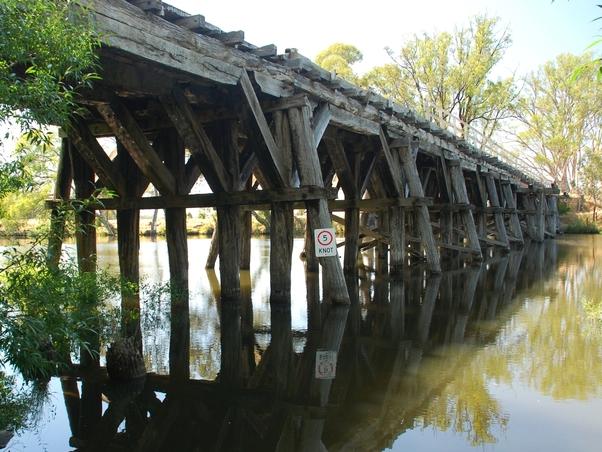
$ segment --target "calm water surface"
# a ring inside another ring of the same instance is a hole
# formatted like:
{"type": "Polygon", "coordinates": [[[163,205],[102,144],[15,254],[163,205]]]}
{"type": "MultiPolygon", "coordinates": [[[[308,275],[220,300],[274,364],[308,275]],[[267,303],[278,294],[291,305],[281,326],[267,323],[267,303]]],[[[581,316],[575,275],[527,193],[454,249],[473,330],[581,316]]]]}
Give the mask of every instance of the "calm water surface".
{"type": "MultiPolygon", "coordinates": [[[[349,283],[353,304],[349,310],[313,311],[308,322],[307,305],[318,289],[311,278],[306,290],[306,276],[299,256],[303,242],[295,240],[291,309],[269,309],[269,241],[253,240],[251,272],[242,275],[243,295],[251,299],[254,344],[246,348],[245,389],[237,392],[219,390],[216,383],[191,382],[174,389],[166,388],[165,377],[150,377],[138,388],[116,388],[101,382],[51,380],[48,396],[32,428],[13,437],[7,450],[137,450],[288,450],[505,451],[602,451],[602,320],[596,320],[596,307],[602,297],[602,237],[566,237],[488,260],[483,266],[458,269],[433,278],[416,271],[400,280],[375,280],[370,274],[349,283]],[[338,351],[337,375],[334,381],[314,379],[314,355],[321,348],[338,351]],[[87,394],[96,393],[96,414],[86,419],[87,394]]],[[[204,270],[209,240],[189,240],[191,299],[191,379],[215,380],[220,370],[219,274],[204,270]]],[[[169,315],[161,312],[152,322],[143,322],[146,369],[159,374],[168,374],[169,315]]],[[[165,242],[141,242],[141,270],[148,282],[165,282],[169,275],[165,242]]],[[[117,271],[116,243],[102,243],[98,249],[100,266],[117,271]]]]}

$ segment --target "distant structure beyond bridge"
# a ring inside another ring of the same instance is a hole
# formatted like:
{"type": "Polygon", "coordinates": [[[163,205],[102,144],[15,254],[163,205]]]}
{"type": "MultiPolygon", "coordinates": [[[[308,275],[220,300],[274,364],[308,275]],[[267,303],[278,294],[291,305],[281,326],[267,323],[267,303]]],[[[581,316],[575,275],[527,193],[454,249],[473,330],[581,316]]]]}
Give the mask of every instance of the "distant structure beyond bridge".
{"type": "MultiPolygon", "coordinates": [[[[557,189],[546,187],[499,158],[477,150],[458,137],[385,98],[350,84],[291,50],[280,56],[273,45],[258,47],[245,41],[243,31],[225,32],[206,22],[202,15],[190,15],[158,0],[89,0],[88,5],[99,33],[105,43],[100,51],[101,80],[80,99],[88,114],[65,133],[53,207],[70,198],[71,181],[75,182],[75,198],[85,200],[107,188],[116,196],[95,199],[89,208],[117,210],[120,269],[124,279],[138,282],[139,209],[165,209],[171,280],[175,287],[187,288],[189,275],[186,230],[186,208],[215,207],[218,217],[214,249],[219,250],[222,310],[240,298],[239,270],[250,266],[251,209],[271,210],[271,303],[290,303],[293,209],[307,210],[306,268],[313,273],[322,268],[323,303],[349,304],[346,276],[356,276],[359,255],[367,249],[376,248],[374,268],[378,275],[400,276],[408,266],[424,263],[429,271],[439,273],[444,261],[481,261],[490,250],[508,251],[512,246],[522,246],[525,240],[541,241],[558,233],[557,189]],[[314,256],[314,230],[332,227],[333,221],[344,225],[344,258],[314,256]],[[96,139],[100,137],[116,137],[118,155],[111,160],[96,139]],[[191,189],[202,175],[213,193],[191,195],[191,189]],[[150,184],[158,190],[159,196],[143,196],[150,184]]],[[[188,373],[188,295],[186,289],[172,293],[171,375],[177,378],[188,373]]],[[[83,271],[94,271],[96,248],[92,213],[79,212],[78,257],[83,271]]],[[[236,379],[237,369],[225,363],[219,378],[236,379]]],[[[129,294],[124,306],[137,306],[137,295],[129,294]]],[[[61,243],[51,243],[51,254],[56,257],[61,243]]],[[[132,322],[130,335],[139,335],[139,326],[132,322]]],[[[60,230],[60,218],[54,209],[54,226],[60,230]]]]}

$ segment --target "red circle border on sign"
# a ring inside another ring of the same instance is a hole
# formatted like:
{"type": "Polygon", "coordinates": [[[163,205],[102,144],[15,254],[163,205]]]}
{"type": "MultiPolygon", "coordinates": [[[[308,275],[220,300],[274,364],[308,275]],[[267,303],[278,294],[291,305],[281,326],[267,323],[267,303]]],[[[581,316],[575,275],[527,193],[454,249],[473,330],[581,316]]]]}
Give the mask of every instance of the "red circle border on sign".
{"type": "Polygon", "coordinates": [[[317,240],[319,245],[322,246],[328,246],[332,244],[334,240],[334,235],[331,231],[327,230],[324,230],[317,234],[317,240]],[[323,233],[327,233],[329,235],[330,239],[331,240],[327,243],[322,243],[322,240],[321,242],[320,237],[323,233]]]}

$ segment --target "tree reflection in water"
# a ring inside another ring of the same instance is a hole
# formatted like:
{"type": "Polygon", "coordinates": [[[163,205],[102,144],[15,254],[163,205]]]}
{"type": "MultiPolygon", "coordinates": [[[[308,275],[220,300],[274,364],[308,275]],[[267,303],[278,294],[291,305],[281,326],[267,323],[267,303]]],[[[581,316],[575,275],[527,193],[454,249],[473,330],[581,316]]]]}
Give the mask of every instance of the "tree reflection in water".
{"type": "MultiPolygon", "coordinates": [[[[219,374],[219,286],[214,274],[208,277],[215,282],[205,293],[209,303],[191,311],[191,374],[194,379],[174,384],[168,375],[149,374],[142,383],[115,387],[102,375],[83,375],[81,395],[65,397],[72,433],[71,444],[86,450],[207,450],[307,451],[324,450],[379,450],[390,446],[404,432],[414,429],[457,432],[472,446],[496,443],[510,426],[512,415],[497,398],[493,385],[521,388],[527,386],[555,399],[587,399],[601,395],[602,367],[602,333],[583,307],[585,300],[596,299],[602,288],[602,270],[596,267],[596,254],[602,243],[596,240],[594,247],[552,242],[488,259],[481,267],[463,267],[432,278],[421,272],[372,281],[366,274],[363,279],[346,277],[352,303],[349,308],[333,308],[320,305],[319,276],[308,273],[305,278],[310,320],[301,340],[291,324],[291,311],[286,304],[273,305],[269,315],[252,301],[249,286],[255,291],[260,273],[242,274],[242,293],[240,353],[240,386],[227,386],[219,374]],[[336,380],[315,379],[315,353],[322,349],[338,351],[336,380]],[[218,340],[213,348],[197,341],[195,330],[214,330],[218,340]],[[103,414],[100,393],[111,402],[103,414]],[[200,380],[197,375],[216,376],[210,380],[200,380]]],[[[64,379],[64,388],[77,387],[74,380],[64,379]]],[[[147,330],[145,347],[154,339],[147,330]]],[[[159,324],[170,320],[159,315],[159,324]]]]}

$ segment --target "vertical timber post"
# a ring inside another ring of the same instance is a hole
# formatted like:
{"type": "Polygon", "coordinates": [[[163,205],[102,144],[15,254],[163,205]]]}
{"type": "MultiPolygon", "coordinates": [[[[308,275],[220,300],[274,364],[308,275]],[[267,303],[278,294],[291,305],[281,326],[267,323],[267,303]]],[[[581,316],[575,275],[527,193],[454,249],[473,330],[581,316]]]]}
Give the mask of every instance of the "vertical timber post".
{"type": "MultiPolygon", "coordinates": [[[[172,381],[178,382],[189,378],[190,356],[190,335],[188,270],[189,272],[186,218],[186,208],[169,208],[165,209],[166,237],[168,253],[170,275],[171,313],[171,326],[169,356],[169,367],[172,381]]],[[[163,152],[166,167],[170,170],[176,181],[178,194],[185,194],[183,185],[184,179],[185,150],[183,143],[175,130],[169,130],[162,133],[157,139],[156,144],[163,152]]]]}
{"type": "MultiPolygon", "coordinates": [[[[67,138],[63,138],[61,144],[61,148],[54,193],[54,199],[58,201],[65,201],[69,199],[71,191],[72,173],[72,168],[70,155],[71,149],[71,141],[67,138]]],[[[65,222],[64,212],[58,207],[53,207],[51,214],[51,226],[49,238],[47,257],[49,267],[53,269],[58,269],[64,236],[65,222]]]]}
{"type": "MultiPolygon", "coordinates": [[[[382,240],[377,243],[376,248],[377,259],[376,260],[376,277],[385,278],[388,276],[388,258],[389,244],[382,240]]],[[[381,209],[378,215],[378,228],[380,233],[389,237],[389,214],[388,209],[381,209]]]]}
{"type": "Polygon", "coordinates": [[[390,250],[390,276],[400,276],[403,271],[406,248],[405,225],[405,211],[403,207],[392,207],[389,211],[390,250]]]}
{"type": "Polygon", "coordinates": [[[525,216],[527,228],[527,234],[531,240],[538,241],[537,229],[536,222],[536,215],[535,198],[536,194],[532,189],[527,192],[523,193],[523,205],[526,211],[525,216]]]}
{"type": "Polygon", "coordinates": [[[535,218],[536,232],[537,242],[543,242],[545,238],[545,196],[542,189],[538,189],[536,192],[535,203],[536,213],[535,218]]]}
{"type": "MultiPolygon", "coordinates": [[[[136,208],[117,210],[118,248],[120,274],[122,281],[126,283],[122,289],[121,313],[122,317],[121,323],[122,333],[124,337],[133,339],[137,349],[142,353],[142,341],[140,321],[139,270],[139,251],[140,245],[139,230],[140,210],[136,208]]],[[[119,170],[128,180],[126,196],[134,198],[137,196],[137,182],[141,177],[140,172],[135,163],[121,143],[117,141],[117,151],[119,159],[119,170]]]]}
{"type": "MultiPolygon", "coordinates": [[[[241,255],[240,260],[240,270],[250,270],[251,253],[252,219],[252,214],[250,209],[246,208],[241,211],[241,238],[240,251],[241,255]]],[[[252,190],[252,178],[249,178],[246,184],[246,190],[252,190]]]]}
{"type": "Polygon", "coordinates": [[[482,253],[472,211],[469,207],[470,202],[468,196],[464,175],[459,160],[451,160],[447,162],[450,169],[451,181],[456,200],[461,206],[461,213],[462,219],[469,245],[475,255],[479,260],[482,259],[482,253]]]}
{"type": "Polygon", "coordinates": [[[205,266],[206,269],[214,269],[217,259],[219,252],[219,229],[216,221],[216,223],[212,235],[207,260],[205,266]]]}
{"type": "Polygon", "coordinates": [[[507,208],[512,210],[510,213],[510,231],[512,234],[514,239],[522,245],[524,244],[523,236],[519,218],[517,210],[517,205],[513,191],[509,180],[501,180],[502,193],[505,200],[507,208]]]}
{"type": "MultiPolygon", "coordinates": [[[[431,272],[436,273],[441,273],[440,256],[435,241],[431,224],[429,212],[426,205],[421,204],[416,206],[415,215],[418,224],[418,228],[422,243],[425,249],[428,267],[431,272]]],[[[414,153],[410,147],[418,144],[413,142],[409,146],[400,148],[400,156],[403,169],[408,185],[410,195],[415,197],[424,198],[424,193],[416,165],[414,153]]]]}
{"type": "MultiPolygon", "coordinates": [[[[240,270],[240,252],[241,234],[240,207],[235,205],[218,207],[217,211],[218,223],[220,284],[221,288],[220,324],[221,328],[221,357],[220,382],[230,387],[239,387],[242,383],[241,365],[242,361],[241,301],[240,270]]],[[[229,172],[230,179],[229,184],[231,189],[235,187],[239,174],[238,123],[232,120],[225,121],[220,129],[221,136],[223,161],[229,172]]]]}
{"type": "Polygon", "coordinates": [[[551,194],[549,200],[549,206],[551,213],[551,223],[550,227],[552,232],[555,236],[559,231],[559,223],[558,200],[558,196],[555,194],[551,194]]]}
{"type": "Polygon", "coordinates": [[[485,173],[485,180],[491,205],[494,209],[494,216],[497,234],[497,240],[505,244],[505,249],[509,251],[509,242],[507,233],[502,212],[500,210],[501,207],[494,178],[491,173],[485,173]]]}
{"type": "Polygon", "coordinates": [[[357,267],[359,244],[359,224],[360,216],[358,208],[349,208],[345,210],[345,241],[344,264],[344,271],[346,275],[353,275],[357,276],[357,267]]]}
{"type": "MultiPolygon", "coordinates": [[[[293,142],[293,149],[301,184],[305,186],[324,186],[320,164],[310,125],[310,108],[305,106],[300,108],[292,108],[288,110],[293,142]]],[[[335,304],[349,304],[350,301],[343,272],[338,257],[321,257],[319,262],[322,266],[324,295],[325,301],[335,304]]],[[[312,245],[313,243],[313,229],[332,227],[331,219],[326,198],[315,201],[306,202],[308,222],[312,245]]]]}
{"type": "MultiPolygon", "coordinates": [[[[96,235],[94,210],[87,207],[76,213],[76,242],[78,267],[81,274],[96,273],[96,235]]],[[[90,199],[94,192],[94,175],[93,171],[80,155],[72,149],[71,156],[74,185],[76,198],[84,202],[90,199]]],[[[99,367],[99,338],[97,333],[93,332],[87,339],[90,351],[80,350],[80,363],[82,367],[99,367]]],[[[86,308],[94,311],[97,300],[86,299],[82,301],[86,308]]]]}

